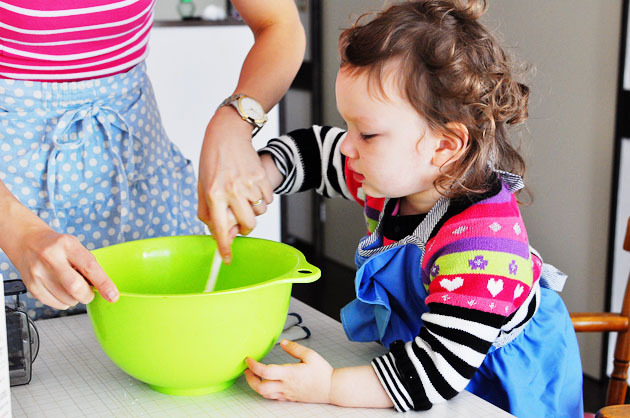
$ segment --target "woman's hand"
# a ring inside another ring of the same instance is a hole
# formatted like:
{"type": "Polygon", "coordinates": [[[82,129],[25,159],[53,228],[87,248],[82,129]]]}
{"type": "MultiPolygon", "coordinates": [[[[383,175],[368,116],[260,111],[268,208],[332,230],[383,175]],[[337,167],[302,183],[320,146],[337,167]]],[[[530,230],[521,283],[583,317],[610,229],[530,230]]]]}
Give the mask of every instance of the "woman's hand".
{"type": "Polygon", "coordinates": [[[266,207],[273,200],[273,191],[259,157],[251,143],[252,126],[241,120],[236,111],[230,107],[225,107],[218,110],[208,126],[201,151],[198,188],[199,195],[198,216],[209,228],[217,242],[220,254],[227,265],[231,260],[231,243],[236,231],[247,236],[256,225],[256,216],[265,213],[266,207]]]}
{"type": "Polygon", "coordinates": [[[251,388],[262,396],[268,399],[285,400],[312,403],[330,403],[330,391],[334,370],[330,364],[316,352],[295,342],[283,340],[280,345],[288,354],[301,361],[300,363],[277,365],[265,365],[251,358],[245,359],[249,368],[245,370],[246,379],[251,388]]]}
{"type": "Polygon", "coordinates": [[[66,309],[79,303],[89,303],[94,296],[89,284],[93,284],[106,300],[114,302],[118,299],[119,293],[115,285],[97,262],[95,258],[86,248],[82,246],[77,238],[70,235],[57,233],[13,196],[1,180],[0,182],[0,232],[0,247],[18,270],[24,283],[33,296],[45,304],[57,309],[66,309]]]}
{"type": "Polygon", "coordinates": [[[90,283],[94,285],[105,299],[111,302],[117,301],[119,294],[117,288],[98,263],[93,255],[73,235],[59,234],[45,225],[33,225],[24,230],[15,251],[8,255],[20,273],[24,283],[33,296],[45,304],[57,309],[63,310],[75,305],[79,302],[86,304],[93,300],[94,294],[90,287],[90,283]]]}
{"type": "MultiPolygon", "coordinates": [[[[218,110],[208,125],[201,154],[199,173],[199,218],[208,225],[218,244],[219,251],[225,263],[231,263],[231,246],[230,230],[235,227],[243,234],[248,234],[256,225],[255,216],[264,213],[272,198],[272,192],[259,159],[251,144],[252,126],[240,118],[233,106],[225,106],[218,110]],[[230,213],[236,218],[236,223],[229,222],[230,213]],[[260,204],[254,205],[260,199],[264,199],[260,204]]],[[[305,35],[294,0],[231,0],[234,6],[254,35],[254,43],[243,63],[238,83],[232,94],[245,94],[257,100],[267,112],[279,101],[288,89],[304,58],[305,46],[305,35]]]]}

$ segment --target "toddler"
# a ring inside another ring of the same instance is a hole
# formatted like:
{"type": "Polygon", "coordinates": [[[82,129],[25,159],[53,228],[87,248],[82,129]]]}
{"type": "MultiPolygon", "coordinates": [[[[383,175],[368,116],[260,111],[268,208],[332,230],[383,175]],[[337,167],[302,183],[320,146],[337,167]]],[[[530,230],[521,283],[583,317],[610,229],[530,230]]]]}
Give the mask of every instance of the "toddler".
{"type": "Polygon", "coordinates": [[[266,398],[361,407],[395,407],[398,411],[423,410],[450,399],[465,389],[519,417],[582,417],[582,369],[576,338],[567,310],[556,291],[562,287],[538,255],[532,253],[515,194],[523,187],[524,161],[510,143],[506,128],[526,120],[529,89],[513,79],[510,61],[492,34],[478,21],[486,6],[484,1],[421,0],[396,4],[343,32],[339,45],[341,64],[336,83],[337,108],[348,126],[344,129],[317,126],[295,131],[272,141],[259,153],[276,193],[293,193],[315,187],[323,196],[353,199],[363,206],[369,234],[359,242],[357,252],[356,299],[342,309],[341,318],[348,337],[354,341],[379,341],[391,350],[367,366],[334,369],[315,352],[294,342],[283,341],[283,349],[302,361],[296,364],[266,365],[247,358],[246,378],[251,387],[266,398]]]}

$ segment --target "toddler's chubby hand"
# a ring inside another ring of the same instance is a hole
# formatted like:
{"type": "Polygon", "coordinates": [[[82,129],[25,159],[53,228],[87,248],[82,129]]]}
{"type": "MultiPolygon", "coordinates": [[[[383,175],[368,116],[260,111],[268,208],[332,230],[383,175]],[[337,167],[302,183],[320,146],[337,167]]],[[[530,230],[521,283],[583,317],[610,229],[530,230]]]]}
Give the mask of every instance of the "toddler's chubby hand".
{"type": "Polygon", "coordinates": [[[268,399],[285,400],[312,403],[330,403],[330,389],[334,370],[330,364],[321,356],[317,352],[292,341],[283,340],[280,345],[288,354],[301,361],[297,363],[279,365],[275,364],[265,365],[251,358],[245,359],[249,368],[245,370],[246,379],[251,388],[262,396],[268,399]]]}

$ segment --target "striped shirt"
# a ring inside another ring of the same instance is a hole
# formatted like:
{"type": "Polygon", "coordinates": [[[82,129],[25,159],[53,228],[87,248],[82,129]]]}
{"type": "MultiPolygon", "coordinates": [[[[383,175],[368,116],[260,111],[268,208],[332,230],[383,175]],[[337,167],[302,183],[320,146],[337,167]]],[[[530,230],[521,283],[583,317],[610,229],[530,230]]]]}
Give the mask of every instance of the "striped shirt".
{"type": "Polygon", "coordinates": [[[39,81],[66,81],[102,77],[126,71],[146,58],[150,30],[153,22],[153,10],[156,0],[1,0],[0,5],[0,77],[6,78],[39,81]]]}
{"type": "MultiPolygon", "coordinates": [[[[371,364],[398,411],[429,409],[433,404],[446,401],[465,389],[492,346],[500,347],[507,344],[520,333],[538,309],[540,298],[540,285],[538,280],[543,262],[530,254],[527,235],[515,197],[503,183],[495,194],[471,204],[458,213],[448,211],[430,234],[421,266],[423,284],[428,291],[425,301],[428,311],[418,313],[423,323],[419,333],[412,341],[396,341],[390,345],[390,352],[374,360],[371,364]]],[[[366,196],[351,174],[339,149],[346,132],[336,128],[314,126],[309,129],[298,130],[271,141],[260,152],[269,152],[284,178],[276,193],[292,193],[314,188],[322,195],[330,197],[341,196],[363,204],[370,240],[381,230],[376,228],[382,211],[386,210],[382,200],[366,196]]]]}

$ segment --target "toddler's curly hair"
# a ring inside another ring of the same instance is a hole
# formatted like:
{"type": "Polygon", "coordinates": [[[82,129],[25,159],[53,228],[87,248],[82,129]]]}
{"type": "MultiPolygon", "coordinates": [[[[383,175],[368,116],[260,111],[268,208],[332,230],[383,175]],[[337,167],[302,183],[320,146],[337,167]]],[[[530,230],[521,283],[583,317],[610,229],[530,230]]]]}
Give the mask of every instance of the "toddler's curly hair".
{"type": "Polygon", "coordinates": [[[434,130],[448,130],[447,122],[461,122],[469,131],[468,145],[462,156],[438,177],[434,183],[437,190],[443,191],[451,197],[481,193],[488,190],[488,181],[494,169],[505,170],[522,176],[526,173],[524,159],[510,143],[506,127],[526,121],[529,92],[529,88],[513,79],[513,64],[495,37],[479,20],[487,8],[485,0],[416,0],[395,4],[378,13],[362,15],[353,26],[342,33],[339,43],[341,67],[355,72],[367,72],[370,83],[375,82],[382,92],[385,65],[395,60],[398,81],[403,94],[434,130]],[[370,16],[374,17],[368,23],[361,23],[370,16]]]}

